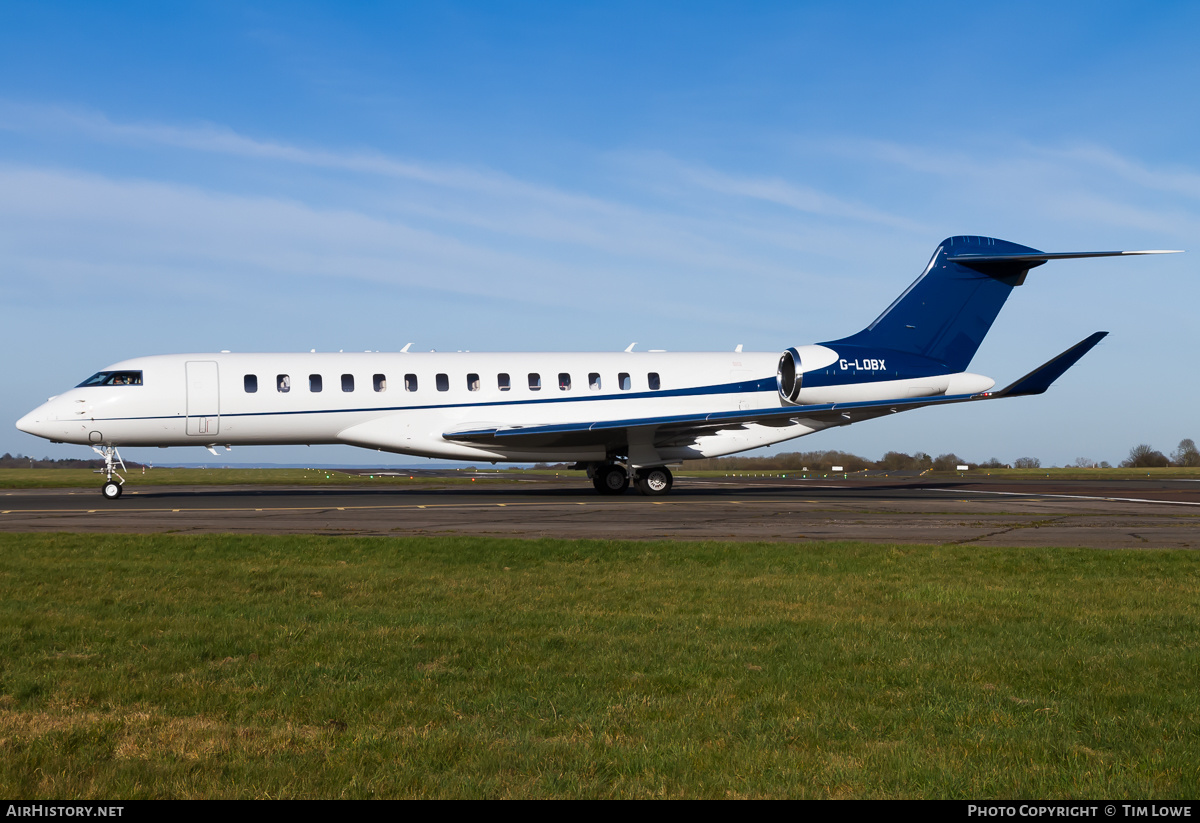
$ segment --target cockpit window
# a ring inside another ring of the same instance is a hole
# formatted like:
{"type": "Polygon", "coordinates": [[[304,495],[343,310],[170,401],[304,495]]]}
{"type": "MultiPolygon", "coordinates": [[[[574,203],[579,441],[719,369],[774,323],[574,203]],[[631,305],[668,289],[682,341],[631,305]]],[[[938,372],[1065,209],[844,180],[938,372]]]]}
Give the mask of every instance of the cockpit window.
{"type": "Polygon", "coordinates": [[[76,387],[135,385],[139,386],[143,384],[143,371],[102,371],[90,377],[76,387]]]}

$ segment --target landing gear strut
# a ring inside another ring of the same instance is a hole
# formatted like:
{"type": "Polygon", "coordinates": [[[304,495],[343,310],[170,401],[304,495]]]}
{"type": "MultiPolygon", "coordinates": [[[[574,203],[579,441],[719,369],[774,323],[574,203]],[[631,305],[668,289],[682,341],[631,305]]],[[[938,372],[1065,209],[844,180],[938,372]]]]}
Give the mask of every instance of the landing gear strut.
{"type": "Polygon", "coordinates": [[[95,470],[96,473],[105,474],[106,480],[102,487],[102,495],[109,500],[115,500],[120,498],[125,480],[115,469],[115,464],[119,464],[122,472],[127,470],[117,450],[114,446],[93,446],[93,450],[105,459],[105,468],[95,470]]]}

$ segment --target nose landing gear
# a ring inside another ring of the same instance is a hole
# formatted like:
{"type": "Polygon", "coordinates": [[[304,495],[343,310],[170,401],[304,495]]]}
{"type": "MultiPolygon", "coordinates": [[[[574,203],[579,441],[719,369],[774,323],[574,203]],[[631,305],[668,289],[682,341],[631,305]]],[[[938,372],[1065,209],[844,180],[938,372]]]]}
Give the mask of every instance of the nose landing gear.
{"type": "Polygon", "coordinates": [[[100,473],[106,475],[106,480],[102,487],[102,495],[109,500],[115,500],[120,498],[125,480],[123,476],[115,470],[115,464],[119,464],[122,472],[127,470],[117,450],[114,446],[92,446],[93,450],[105,459],[105,469],[96,469],[94,473],[100,473]]]}

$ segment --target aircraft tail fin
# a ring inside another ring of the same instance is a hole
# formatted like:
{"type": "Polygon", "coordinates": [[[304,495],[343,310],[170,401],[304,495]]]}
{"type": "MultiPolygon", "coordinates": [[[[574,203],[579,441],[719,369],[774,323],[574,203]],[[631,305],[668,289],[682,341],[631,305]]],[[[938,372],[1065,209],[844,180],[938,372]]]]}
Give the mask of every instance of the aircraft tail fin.
{"type": "Polygon", "coordinates": [[[836,349],[839,345],[883,349],[922,356],[943,364],[952,371],[965,371],[1013,288],[1022,284],[1028,271],[1051,260],[1161,253],[1168,251],[1109,251],[1048,253],[999,239],[979,236],[954,236],[943,241],[922,273],[875,321],[858,333],[828,344],[836,349]]]}

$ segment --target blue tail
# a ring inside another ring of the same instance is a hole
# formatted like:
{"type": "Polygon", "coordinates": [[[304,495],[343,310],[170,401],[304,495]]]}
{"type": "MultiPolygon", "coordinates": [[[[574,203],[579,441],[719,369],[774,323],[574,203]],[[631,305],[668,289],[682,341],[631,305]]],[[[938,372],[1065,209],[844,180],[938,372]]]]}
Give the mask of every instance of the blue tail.
{"type": "Polygon", "coordinates": [[[831,347],[846,346],[888,350],[921,356],[939,362],[955,373],[966,369],[1009,295],[1012,288],[1022,283],[1029,269],[1043,264],[1048,256],[1034,249],[998,239],[978,236],[956,236],[944,240],[922,274],[868,327],[854,335],[828,343],[831,347]]]}

